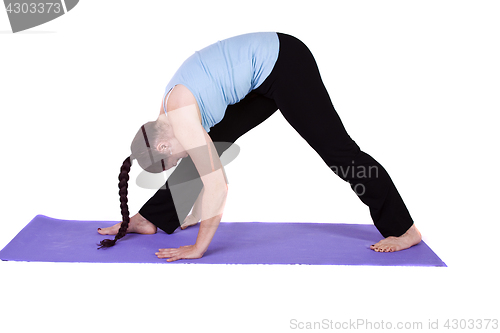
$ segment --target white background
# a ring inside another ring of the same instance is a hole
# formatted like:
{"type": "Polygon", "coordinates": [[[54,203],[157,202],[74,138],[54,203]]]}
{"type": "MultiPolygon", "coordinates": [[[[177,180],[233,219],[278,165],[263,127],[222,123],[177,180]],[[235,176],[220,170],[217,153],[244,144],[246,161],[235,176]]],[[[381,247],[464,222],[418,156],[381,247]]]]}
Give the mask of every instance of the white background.
{"type": "MultiPolygon", "coordinates": [[[[87,332],[91,331],[200,332],[215,328],[224,332],[289,332],[291,319],[306,321],[365,319],[379,322],[422,321],[426,328],[429,320],[498,318],[498,215],[498,124],[500,80],[499,4],[495,1],[98,1],[82,0],[73,10],[58,19],[22,33],[12,34],[6,12],[0,9],[1,233],[1,249],[36,215],[41,214],[60,219],[116,221],[120,219],[117,180],[120,164],[128,154],[131,140],[141,124],[157,118],[164,87],[176,69],[191,53],[223,38],[254,31],[278,31],[294,35],[305,42],[316,57],[325,85],[351,137],[389,171],[425,240],[449,268],[316,266],[247,266],[110,264],[0,263],[0,330],[7,332],[87,332]]],[[[223,221],[372,223],[367,209],[344,182],[337,178],[278,113],[237,142],[242,154],[226,168],[231,188],[223,221]]],[[[155,191],[138,188],[134,180],[140,170],[134,166],[129,187],[129,206],[133,215],[155,191]]]]}

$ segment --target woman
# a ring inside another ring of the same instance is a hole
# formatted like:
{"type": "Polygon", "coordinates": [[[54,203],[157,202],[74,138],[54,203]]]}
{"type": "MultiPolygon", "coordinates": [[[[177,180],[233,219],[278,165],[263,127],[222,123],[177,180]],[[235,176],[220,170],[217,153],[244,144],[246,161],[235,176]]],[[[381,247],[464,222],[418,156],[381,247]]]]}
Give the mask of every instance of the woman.
{"type": "Polygon", "coordinates": [[[239,137],[266,119],[278,109],[292,126],[309,144],[338,176],[349,183],[362,202],[368,205],[374,224],[385,238],[370,248],[378,252],[391,252],[405,249],[419,243],[421,238],[402,199],[385,169],[369,155],[362,151],[347,133],[331,102],[312,54],[300,40],[285,34],[270,32],[247,34],[223,40],[194,54],[184,62],[167,86],[158,120],[142,125],[131,146],[132,155],[124,161],[120,175],[120,192],[123,221],[112,227],[98,230],[102,234],[116,234],[115,239],[101,241],[101,247],[113,246],[127,231],[148,234],[156,232],[158,227],[170,234],[182,223],[182,228],[201,222],[196,244],[173,249],[161,249],[155,254],[170,261],[203,257],[221,220],[227,192],[227,184],[219,156],[228,145],[221,148],[214,146],[214,142],[233,142],[239,137]],[[127,184],[131,161],[135,158],[146,171],[160,172],[176,165],[179,159],[184,158],[162,189],[155,194],[134,217],[130,218],[127,205],[127,184]],[[192,207],[192,214],[187,216],[192,207]]]}

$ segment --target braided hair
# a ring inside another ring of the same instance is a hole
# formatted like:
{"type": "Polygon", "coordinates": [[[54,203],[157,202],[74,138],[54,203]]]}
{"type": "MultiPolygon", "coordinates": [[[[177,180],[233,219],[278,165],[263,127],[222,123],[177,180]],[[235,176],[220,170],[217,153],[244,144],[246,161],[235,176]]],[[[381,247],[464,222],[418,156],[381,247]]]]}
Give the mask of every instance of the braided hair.
{"type": "Polygon", "coordinates": [[[168,155],[155,149],[156,146],[159,141],[173,137],[173,131],[170,125],[160,121],[152,121],[141,126],[132,142],[131,147],[132,155],[128,157],[123,161],[118,179],[119,179],[119,190],[122,221],[119,231],[113,240],[109,239],[102,240],[99,245],[98,249],[113,247],[117,241],[125,236],[127,231],[130,220],[130,216],[128,208],[128,186],[129,174],[133,159],[136,159],[140,166],[145,170],[152,173],[157,173],[165,171],[166,159],[168,159],[168,155]]]}
{"type": "Polygon", "coordinates": [[[120,228],[118,232],[113,240],[109,239],[102,240],[98,249],[111,247],[115,245],[116,241],[124,237],[126,234],[130,220],[130,216],[128,208],[128,186],[129,174],[132,162],[130,155],[123,161],[120,173],[118,178],[119,182],[118,186],[119,188],[120,202],[122,221],[120,228]]]}

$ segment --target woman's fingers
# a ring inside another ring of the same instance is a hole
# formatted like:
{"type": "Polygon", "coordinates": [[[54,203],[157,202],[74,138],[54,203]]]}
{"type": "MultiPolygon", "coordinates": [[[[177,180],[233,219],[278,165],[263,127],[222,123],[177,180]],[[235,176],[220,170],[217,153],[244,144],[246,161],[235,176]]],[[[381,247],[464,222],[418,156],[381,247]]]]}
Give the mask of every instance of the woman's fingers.
{"type": "Polygon", "coordinates": [[[165,249],[159,249],[159,251],[154,254],[156,254],[158,258],[169,258],[175,255],[175,252],[173,251],[178,250],[175,248],[169,248],[165,249]]]}
{"type": "Polygon", "coordinates": [[[166,258],[168,262],[175,261],[181,259],[190,259],[201,258],[202,254],[198,253],[193,245],[188,245],[186,246],[182,246],[178,248],[174,248],[158,249],[160,250],[154,254],[159,258],[162,259],[166,258]]]}
{"type": "Polygon", "coordinates": [[[172,251],[162,251],[156,254],[159,259],[167,259],[168,262],[177,261],[175,260],[183,259],[177,255],[179,254],[172,251]]]}

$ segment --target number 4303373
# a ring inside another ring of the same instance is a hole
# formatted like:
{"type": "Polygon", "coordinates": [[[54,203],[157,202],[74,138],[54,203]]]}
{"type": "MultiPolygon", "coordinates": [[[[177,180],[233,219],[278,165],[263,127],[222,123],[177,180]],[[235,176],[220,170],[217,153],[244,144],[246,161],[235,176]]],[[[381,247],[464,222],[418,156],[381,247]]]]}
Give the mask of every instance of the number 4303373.
{"type": "Polygon", "coordinates": [[[25,14],[32,13],[30,14],[40,13],[38,14],[47,13],[54,13],[59,14],[62,10],[60,3],[9,3],[5,10],[9,13],[20,14],[20,13],[25,14]]]}

